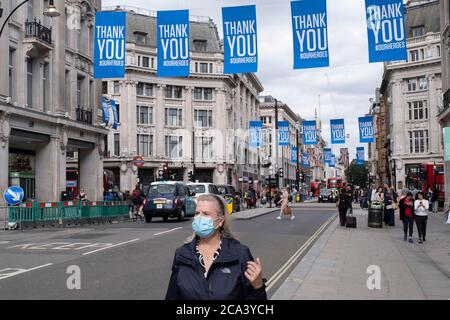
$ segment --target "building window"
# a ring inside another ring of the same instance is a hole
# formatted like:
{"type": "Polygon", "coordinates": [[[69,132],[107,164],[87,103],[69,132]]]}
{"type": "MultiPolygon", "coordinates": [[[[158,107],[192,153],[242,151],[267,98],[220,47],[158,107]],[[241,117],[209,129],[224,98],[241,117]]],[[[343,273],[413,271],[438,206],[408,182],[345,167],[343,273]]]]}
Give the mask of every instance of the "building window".
{"type": "Polygon", "coordinates": [[[9,88],[8,95],[14,100],[14,76],[14,60],[15,50],[12,48],[10,48],[9,51],[9,88]]]}
{"type": "Polygon", "coordinates": [[[42,79],[41,83],[42,83],[41,89],[42,105],[42,110],[47,112],[48,108],[49,86],[50,79],[49,81],[49,65],[50,64],[46,63],[42,65],[42,79]]]}
{"type": "Polygon", "coordinates": [[[201,63],[197,62],[195,64],[195,72],[198,73],[212,73],[212,64],[205,63],[201,63]]]}
{"type": "Polygon", "coordinates": [[[146,44],[146,38],[147,34],[146,33],[136,32],[134,33],[135,37],[135,40],[137,45],[140,45],[145,46],[146,44]]]}
{"type": "Polygon", "coordinates": [[[418,61],[419,59],[419,51],[417,50],[411,50],[410,53],[410,61],[413,62],[418,61]]]}
{"type": "Polygon", "coordinates": [[[119,133],[115,133],[114,136],[114,156],[120,156],[120,135],[119,133]]]}
{"type": "Polygon", "coordinates": [[[102,84],[102,94],[108,94],[108,83],[107,81],[103,81],[102,84]]]}
{"type": "Polygon", "coordinates": [[[65,73],[65,83],[64,87],[65,87],[64,101],[65,111],[71,110],[70,109],[70,71],[66,70],[65,73]]]}
{"type": "Polygon", "coordinates": [[[114,81],[114,93],[115,95],[120,94],[120,82],[118,81],[114,81]]]}
{"type": "Polygon", "coordinates": [[[33,59],[29,58],[27,61],[27,101],[28,107],[32,107],[33,105],[33,59]]]}
{"type": "Polygon", "coordinates": [[[213,89],[211,88],[195,88],[194,91],[194,100],[207,101],[212,101],[213,99],[213,92],[212,94],[213,89]]]}
{"type": "Polygon", "coordinates": [[[120,124],[120,105],[118,104],[116,104],[117,121],[118,124],[120,124]]]}
{"type": "Polygon", "coordinates": [[[193,42],[194,46],[194,50],[198,52],[206,52],[207,50],[207,41],[205,40],[194,40],[193,42]]]}
{"type": "Polygon", "coordinates": [[[138,146],[137,150],[138,154],[144,157],[148,157],[152,155],[153,153],[153,135],[137,135],[138,146]]]}
{"type": "Polygon", "coordinates": [[[171,127],[181,127],[182,125],[182,109],[170,108],[166,108],[165,111],[165,125],[171,127]]]}
{"type": "Polygon", "coordinates": [[[199,159],[212,159],[213,157],[213,138],[211,137],[196,137],[195,140],[195,148],[196,158],[199,159]]]}
{"type": "Polygon", "coordinates": [[[413,38],[423,36],[425,33],[425,27],[423,26],[414,26],[416,27],[411,27],[411,34],[413,38]]]}
{"type": "Polygon", "coordinates": [[[82,84],[84,79],[83,78],[79,76],[77,79],[77,107],[82,107],[82,84]]]}
{"type": "Polygon", "coordinates": [[[439,45],[435,48],[437,48],[437,56],[440,57],[441,55],[441,48],[439,45]]]}
{"type": "Polygon", "coordinates": [[[428,112],[427,101],[415,101],[413,102],[408,102],[409,121],[410,120],[428,120],[428,112]]]}
{"type": "Polygon", "coordinates": [[[417,131],[410,131],[409,133],[410,145],[410,152],[411,154],[420,153],[425,153],[429,152],[429,139],[428,130],[419,130],[417,131]]]}
{"type": "Polygon", "coordinates": [[[422,77],[420,78],[419,79],[419,90],[428,90],[428,82],[427,78],[423,77],[422,77]]]}
{"type": "Polygon", "coordinates": [[[428,81],[426,77],[422,77],[420,78],[408,79],[408,91],[427,90],[428,90],[428,81]]]}
{"type": "Polygon", "coordinates": [[[27,3],[27,17],[28,21],[32,21],[34,18],[34,11],[33,4],[34,0],[32,0],[27,3]]]}
{"type": "Polygon", "coordinates": [[[182,99],[182,87],[178,86],[166,86],[164,90],[165,96],[165,98],[170,99],[182,99]]]}
{"type": "Polygon", "coordinates": [[[148,57],[144,57],[146,56],[142,57],[142,66],[145,68],[150,68],[150,58],[148,57]]]}
{"type": "Polygon", "coordinates": [[[165,136],[165,156],[173,159],[174,158],[179,158],[183,157],[183,147],[182,149],[183,137],[181,136],[165,136]]]}
{"type": "Polygon", "coordinates": [[[137,123],[143,125],[149,125],[153,124],[153,107],[143,106],[137,106],[137,123]]]}
{"type": "Polygon", "coordinates": [[[199,128],[211,128],[212,126],[212,111],[210,110],[195,110],[194,112],[194,116],[195,126],[199,128]]]}
{"type": "Polygon", "coordinates": [[[153,95],[153,85],[151,84],[139,82],[136,88],[137,92],[137,95],[140,96],[152,97],[153,95]]]}
{"type": "Polygon", "coordinates": [[[77,48],[78,52],[82,52],[82,33],[81,26],[82,22],[80,20],[79,22],[79,26],[76,30],[77,38],[77,48]]]}

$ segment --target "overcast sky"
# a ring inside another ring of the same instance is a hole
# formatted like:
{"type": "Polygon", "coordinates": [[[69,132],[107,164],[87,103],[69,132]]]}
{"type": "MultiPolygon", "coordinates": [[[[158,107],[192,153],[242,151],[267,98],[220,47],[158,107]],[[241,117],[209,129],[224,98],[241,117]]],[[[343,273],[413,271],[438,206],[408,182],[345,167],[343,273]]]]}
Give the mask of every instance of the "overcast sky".
{"type": "MultiPolygon", "coordinates": [[[[223,37],[222,30],[221,7],[228,6],[256,4],[259,52],[259,70],[257,74],[265,89],[263,95],[271,95],[288,104],[293,110],[307,120],[313,119],[315,109],[318,108],[320,95],[320,116],[323,126],[322,130],[324,139],[330,144],[329,120],[335,118],[345,118],[346,133],[350,135],[350,140],[345,147],[349,147],[351,158],[355,158],[356,148],[359,144],[358,123],[357,118],[366,114],[369,109],[369,98],[374,97],[375,89],[381,85],[383,67],[382,63],[368,64],[367,37],[364,0],[328,0],[328,26],[330,61],[330,67],[305,70],[293,70],[293,43],[289,0],[252,0],[248,1],[204,0],[103,0],[103,6],[127,5],[152,10],[189,9],[191,15],[207,16],[212,18],[219,28],[219,34],[223,37]]],[[[339,149],[344,145],[336,145],[332,150],[339,157],[339,149]]]]}

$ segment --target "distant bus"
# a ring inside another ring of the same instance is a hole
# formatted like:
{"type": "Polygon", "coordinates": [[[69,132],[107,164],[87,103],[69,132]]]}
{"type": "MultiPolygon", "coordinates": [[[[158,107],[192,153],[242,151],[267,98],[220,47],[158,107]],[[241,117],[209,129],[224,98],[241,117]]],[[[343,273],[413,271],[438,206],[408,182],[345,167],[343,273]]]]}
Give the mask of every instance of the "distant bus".
{"type": "Polygon", "coordinates": [[[439,202],[443,202],[445,198],[444,185],[444,163],[427,163],[423,165],[423,181],[422,192],[426,192],[429,190],[433,191],[435,184],[438,191],[439,197],[439,202]]]}
{"type": "Polygon", "coordinates": [[[336,188],[339,189],[343,187],[343,178],[338,177],[334,177],[332,178],[328,178],[327,181],[327,188],[330,189],[336,188]]]}

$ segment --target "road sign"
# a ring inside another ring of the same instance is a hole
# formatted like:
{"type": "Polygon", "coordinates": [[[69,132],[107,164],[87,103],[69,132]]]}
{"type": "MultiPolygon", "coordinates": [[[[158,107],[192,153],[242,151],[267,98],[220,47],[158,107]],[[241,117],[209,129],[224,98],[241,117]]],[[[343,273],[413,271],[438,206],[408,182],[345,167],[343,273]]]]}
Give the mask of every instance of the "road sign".
{"type": "Polygon", "coordinates": [[[17,205],[21,203],[23,201],[24,197],[24,191],[21,187],[17,186],[12,186],[5,190],[3,195],[5,202],[6,202],[11,205],[17,205]]]}
{"type": "Polygon", "coordinates": [[[142,156],[135,156],[133,159],[133,164],[137,167],[143,167],[145,164],[145,162],[142,156]]]}

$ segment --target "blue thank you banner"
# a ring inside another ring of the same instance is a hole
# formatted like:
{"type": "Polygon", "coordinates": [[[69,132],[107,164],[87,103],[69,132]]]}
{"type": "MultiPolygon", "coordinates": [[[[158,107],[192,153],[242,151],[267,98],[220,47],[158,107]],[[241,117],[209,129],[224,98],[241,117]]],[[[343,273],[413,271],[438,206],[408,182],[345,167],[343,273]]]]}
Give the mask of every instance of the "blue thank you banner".
{"type": "Polygon", "coordinates": [[[176,10],[172,11],[157,11],[157,20],[158,58],[158,76],[165,77],[187,77],[190,73],[190,39],[189,16],[189,10],[176,10]]]}
{"type": "Polygon", "coordinates": [[[262,146],[262,122],[260,121],[250,121],[249,124],[249,146],[251,147],[258,148],[262,146]]]}
{"type": "Polygon", "coordinates": [[[295,164],[296,166],[297,162],[297,153],[298,149],[296,147],[292,147],[291,152],[291,164],[295,164]]]}
{"type": "Polygon", "coordinates": [[[94,58],[94,79],[119,78],[123,78],[125,74],[125,56],[126,50],[125,46],[126,40],[126,12],[97,12],[95,18],[95,23],[94,58]]]}
{"type": "Polygon", "coordinates": [[[317,126],[316,121],[304,121],[303,124],[303,139],[304,145],[316,145],[317,143],[317,126]]]}
{"type": "Polygon", "coordinates": [[[357,149],[357,153],[356,164],[359,165],[364,165],[365,159],[365,151],[364,147],[358,147],[357,149]]]}
{"type": "Polygon", "coordinates": [[[374,135],[373,120],[373,116],[368,116],[366,117],[361,117],[360,116],[359,121],[360,143],[370,143],[374,142],[374,135]]]}
{"type": "Polygon", "coordinates": [[[330,121],[331,135],[331,144],[345,144],[345,126],[344,119],[336,119],[330,121]]]}
{"type": "Polygon", "coordinates": [[[290,146],[290,127],[289,122],[285,121],[280,121],[282,122],[278,122],[278,145],[281,146],[290,146]]]}
{"type": "Polygon", "coordinates": [[[102,114],[103,124],[105,127],[117,129],[118,121],[118,117],[116,104],[114,100],[109,100],[107,101],[106,99],[102,98],[102,114]]]}
{"type": "Polygon", "coordinates": [[[406,34],[405,27],[405,14],[403,6],[403,0],[366,0],[366,13],[369,53],[369,63],[404,60],[407,60],[406,34]]]}
{"type": "Polygon", "coordinates": [[[248,5],[250,6],[228,7],[222,8],[223,27],[224,37],[224,74],[243,73],[248,73],[257,72],[258,66],[257,26],[256,19],[256,5],[248,5]]]}
{"type": "Polygon", "coordinates": [[[331,164],[332,150],[329,148],[324,148],[324,163],[327,164],[331,164]]]}
{"type": "Polygon", "coordinates": [[[309,160],[308,155],[307,153],[303,153],[302,156],[302,166],[305,167],[309,167],[309,160]]]}
{"type": "Polygon", "coordinates": [[[300,1],[291,1],[291,13],[293,33],[294,49],[294,69],[299,69],[323,67],[329,66],[328,36],[327,15],[327,9],[326,0],[304,0],[300,1]]]}
{"type": "Polygon", "coordinates": [[[331,155],[331,160],[329,166],[329,167],[334,168],[332,167],[336,167],[336,157],[335,155],[331,155]]]}

